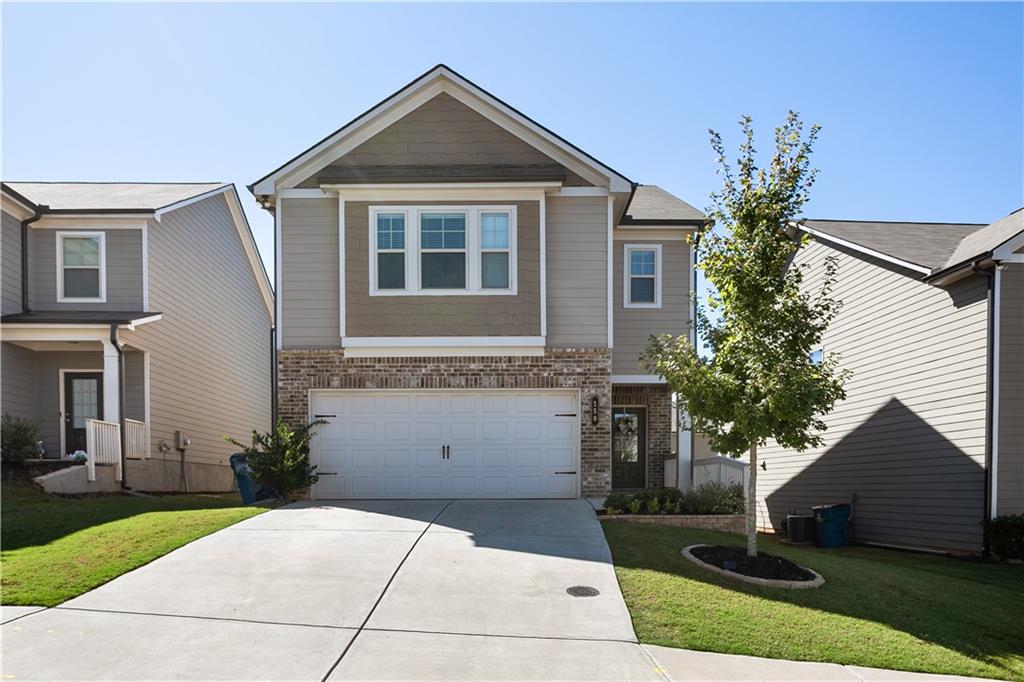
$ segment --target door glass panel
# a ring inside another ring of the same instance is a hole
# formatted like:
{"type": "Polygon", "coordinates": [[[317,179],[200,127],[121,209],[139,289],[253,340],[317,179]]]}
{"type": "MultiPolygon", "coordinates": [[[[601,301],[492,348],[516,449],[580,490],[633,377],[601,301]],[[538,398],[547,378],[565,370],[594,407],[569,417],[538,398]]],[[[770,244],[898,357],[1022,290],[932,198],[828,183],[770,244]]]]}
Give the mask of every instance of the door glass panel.
{"type": "Polygon", "coordinates": [[[72,384],[72,396],[73,428],[85,428],[85,422],[89,419],[96,419],[99,413],[98,396],[98,379],[73,379],[72,384]]]}
{"type": "Polygon", "coordinates": [[[616,412],[613,419],[613,450],[618,461],[624,463],[635,463],[639,461],[639,415],[634,412],[616,412]]]}

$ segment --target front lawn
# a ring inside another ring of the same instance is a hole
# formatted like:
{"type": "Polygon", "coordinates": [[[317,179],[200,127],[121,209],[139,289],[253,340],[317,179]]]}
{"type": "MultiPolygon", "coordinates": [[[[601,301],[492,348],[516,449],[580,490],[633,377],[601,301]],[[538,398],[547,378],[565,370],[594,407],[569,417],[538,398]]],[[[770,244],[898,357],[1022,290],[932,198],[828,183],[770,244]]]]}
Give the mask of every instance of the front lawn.
{"type": "Polygon", "coordinates": [[[972,561],[861,547],[830,551],[786,546],[762,537],[759,548],[817,571],[827,579],[820,589],[792,590],[763,588],[722,577],[696,566],[679,555],[682,548],[695,543],[745,545],[743,536],[705,531],[610,521],[602,523],[614,557],[618,578],[640,642],[688,649],[786,659],[829,662],[904,670],[1024,680],[1024,567],[990,565],[972,561]]]}
{"type": "Polygon", "coordinates": [[[262,512],[264,508],[242,507],[237,494],[199,495],[172,495],[149,498],[129,496],[107,496],[84,498],[61,498],[44,494],[29,484],[5,482],[2,487],[0,530],[0,569],[2,573],[1,602],[6,605],[55,605],[81,594],[198,538],[262,512]]]}

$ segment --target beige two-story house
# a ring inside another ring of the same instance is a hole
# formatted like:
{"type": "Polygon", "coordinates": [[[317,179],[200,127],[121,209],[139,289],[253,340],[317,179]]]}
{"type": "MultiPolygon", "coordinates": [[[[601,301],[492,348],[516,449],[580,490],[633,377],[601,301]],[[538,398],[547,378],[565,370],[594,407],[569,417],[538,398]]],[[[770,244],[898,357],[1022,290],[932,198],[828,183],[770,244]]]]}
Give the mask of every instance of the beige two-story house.
{"type": "Polygon", "coordinates": [[[272,329],[273,296],[234,186],[217,183],[81,183],[3,182],[2,187],[2,359],[0,397],[4,414],[38,423],[42,457],[59,460],[82,450],[101,469],[74,467],[46,476],[45,487],[58,492],[89,492],[126,486],[136,490],[230,490],[233,478],[226,459],[237,449],[224,440],[225,435],[246,441],[252,429],[269,430],[271,417],[272,329]]]}
{"type": "Polygon", "coordinates": [[[689,333],[691,254],[685,238],[705,222],[700,211],[655,186],[638,184],[441,64],[248,187],[274,218],[279,262],[276,275],[279,411],[289,421],[323,420],[311,454],[321,479],[310,491],[314,498],[515,497],[570,498],[680,483],[665,479],[665,460],[670,457],[671,401],[665,383],[642,367],[639,359],[651,333],[689,333]]]}

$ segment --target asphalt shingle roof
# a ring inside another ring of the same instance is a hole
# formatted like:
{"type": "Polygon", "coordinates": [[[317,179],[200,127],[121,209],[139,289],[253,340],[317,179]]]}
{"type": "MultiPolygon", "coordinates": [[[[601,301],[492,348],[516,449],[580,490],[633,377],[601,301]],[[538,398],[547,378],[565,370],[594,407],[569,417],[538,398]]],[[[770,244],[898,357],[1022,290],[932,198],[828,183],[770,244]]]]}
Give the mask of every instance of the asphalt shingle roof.
{"type": "Polygon", "coordinates": [[[4,182],[4,185],[31,202],[59,211],[78,210],[88,211],[111,210],[124,211],[128,210],[151,211],[224,187],[224,183],[103,183],[81,182],[4,182]]]}
{"type": "Polygon", "coordinates": [[[970,234],[963,239],[945,262],[943,267],[950,267],[987,253],[995,249],[1016,235],[1024,231],[1024,208],[1020,208],[1000,220],[970,234]]]}
{"type": "Polygon", "coordinates": [[[705,220],[705,215],[693,206],[655,185],[638,185],[632,199],[623,222],[656,220],[661,221],[667,221],[676,220],[689,222],[705,220]]]}

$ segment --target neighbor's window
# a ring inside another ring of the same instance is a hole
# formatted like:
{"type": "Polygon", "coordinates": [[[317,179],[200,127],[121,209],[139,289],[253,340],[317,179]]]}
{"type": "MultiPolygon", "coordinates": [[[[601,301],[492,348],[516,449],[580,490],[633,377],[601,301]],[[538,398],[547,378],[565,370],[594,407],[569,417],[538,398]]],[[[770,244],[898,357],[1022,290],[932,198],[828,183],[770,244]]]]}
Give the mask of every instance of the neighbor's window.
{"type": "Polygon", "coordinates": [[[466,285],[466,215],[462,213],[421,213],[420,219],[421,285],[423,289],[464,289],[466,285]]]}
{"type": "Polygon", "coordinates": [[[812,364],[817,365],[822,364],[823,360],[823,349],[819,347],[811,351],[809,355],[809,358],[812,364]]]}
{"type": "Polygon", "coordinates": [[[400,290],[405,289],[405,215],[401,213],[380,213],[376,215],[377,275],[377,289],[383,289],[400,290]]]}
{"type": "Polygon", "coordinates": [[[58,301],[87,301],[102,302],[105,298],[105,239],[103,233],[58,233],[57,234],[58,274],[58,301]]]}
{"type": "Polygon", "coordinates": [[[511,253],[509,235],[509,213],[484,212],[480,214],[481,276],[481,287],[485,289],[508,289],[510,280],[510,259],[511,253]]]}
{"type": "Polygon", "coordinates": [[[623,298],[625,307],[661,307],[661,245],[626,245],[625,249],[624,268],[625,273],[623,298]]]}

